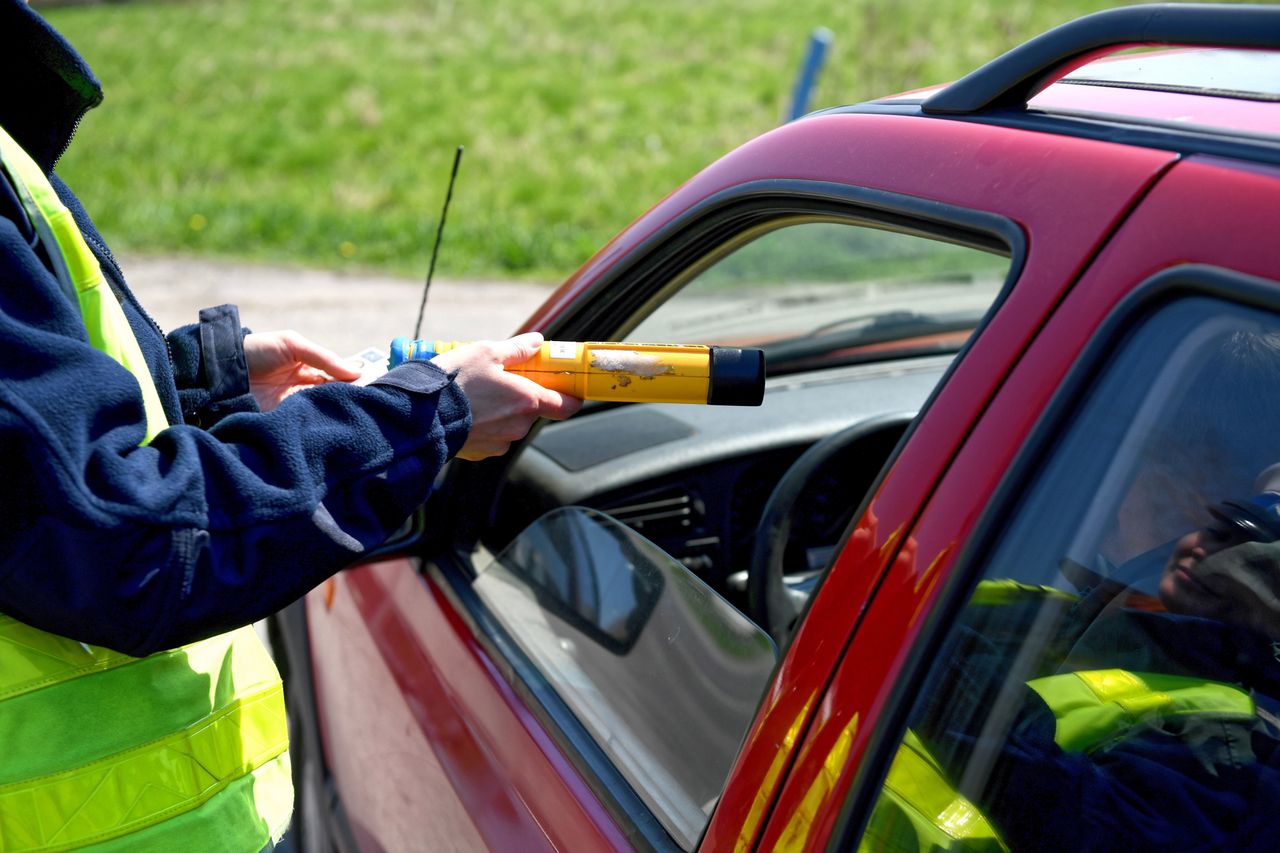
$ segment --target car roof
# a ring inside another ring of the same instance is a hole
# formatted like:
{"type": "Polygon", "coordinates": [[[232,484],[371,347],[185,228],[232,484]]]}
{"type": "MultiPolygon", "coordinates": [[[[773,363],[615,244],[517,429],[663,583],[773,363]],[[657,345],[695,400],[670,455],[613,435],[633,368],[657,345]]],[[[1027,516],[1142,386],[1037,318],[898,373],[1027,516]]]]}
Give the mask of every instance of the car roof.
{"type": "MultiPolygon", "coordinates": [[[[1102,58],[1072,71],[1028,100],[1027,109],[1101,119],[1165,122],[1177,126],[1280,138],[1280,51],[1198,48],[1169,50],[1102,58]]],[[[929,96],[947,87],[937,86],[883,99],[879,103],[924,103],[929,96]]]]}
{"type": "Polygon", "coordinates": [[[856,106],[822,112],[886,112],[973,121],[1199,153],[1280,164],[1280,6],[1159,4],[1123,7],[1089,15],[1049,31],[1003,55],[949,85],[922,89],[856,106]]]}

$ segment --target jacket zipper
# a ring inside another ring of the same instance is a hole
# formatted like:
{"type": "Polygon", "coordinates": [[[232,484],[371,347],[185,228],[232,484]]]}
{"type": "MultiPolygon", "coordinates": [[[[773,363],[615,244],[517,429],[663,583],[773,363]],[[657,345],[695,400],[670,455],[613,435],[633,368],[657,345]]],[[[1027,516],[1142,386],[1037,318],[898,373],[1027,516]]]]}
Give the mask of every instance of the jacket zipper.
{"type": "MultiPolygon", "coordinates": [[[[161,327],[149,314],[128,288],[121,268],[108,247],[101,241],[90,235],[84,235],[85,239],[91,246],[99,257],[99,261],[109,264],[120,284],[121,290],[116,293],[117,299],[127,300],[152,327],[164,342],[171,366],[173,359],[168,339],[161,327]]],[[[113,287],[113,293],[117,288],[113,287]]]]}
{"type": "MultiPolygon", "coordinates": [[[[159,325],[145,310],[127,286],[122,270],[108,247],[101,241],[91,236],[82,234],[97,254],[100,263],[106,262],[112,267],[120,286],[118,291],[113,285],[112,289],[118,299],[126,299],[152,327],[163,341],[171,371],[174,363],[170,342],[159,325]]],[[[74,121],[71,130],[67,135],[61,148],[50,167],[49,172],[54,172],[58,163],[69,148],[79,127],[81,122],[91,107],[86,107],[79,112],[74,121]]]]}
{"type": "Polygon", "coordinates": [[[74,120],[71,130],[66,136],[63,144],[60,150],[53,160],[48,171],[51,173],[56,170],[56,167],[61,158],[67,151],[79,127],[82,120],[91,107],[86,107],[80,111],[74,120]]]}

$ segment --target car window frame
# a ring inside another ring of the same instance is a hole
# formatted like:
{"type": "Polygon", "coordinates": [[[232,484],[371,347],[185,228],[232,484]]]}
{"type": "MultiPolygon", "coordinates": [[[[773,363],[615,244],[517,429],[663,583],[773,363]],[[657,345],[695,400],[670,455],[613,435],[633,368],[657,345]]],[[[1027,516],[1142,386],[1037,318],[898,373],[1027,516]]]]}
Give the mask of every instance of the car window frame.
{"type": "MultiPolygon", "coordinates": [[[[1000,546],[999,537],[1020,497],[1026,493],[1066,430],[1070,429],[1083,399],[1097,385],[1115,352],[1125,345],[1128,335],[1165,306],[1189,297],[1207,297],[1280,316],[1280,282],[1209,264],[1193,263],[1171,266],[1144,279],[1127,294],[1105,318],[1072,365],[1004,474],[956,559],[955,567],[940,584],[938,598],[921,621],[921,628],[872,727],[864,760],[855,770],[847,797],[841,802],[831,839],[841,850],[856,845],[862,837],[896,751],[902,741],[909,712],[930,672],[930,663],[943,646],[992,553],[1000,546]]],[[[876,607],[874,590],[868,608],[876,607]]]]}
{"type": "Polygon", "coordinates": [[[1027,254],[1026,235],[1014,221],[1001,215],[888,191],[828,182],[800,180],[766,180],[745,183],[709,196],[678,216],[644,242],[621,264],[605,273],[576,299],[586,307],[558,318],[545,329],[545,335],[565,339],[605,339],[631,327],[703,271],[751,239],[805,220],[839,222],[855,227],[877,227],[971,246],[1009,256],[1009,274],[983,320],[1003,301],[1012,282],[1020,278],[1027,254]],[[607,300],[600,295],[611,290],[607,300]]]}
{"type": "MultiPolygon", "coordinates": [[[[1027,256],[1027,234],[1014,220],[999,214],[876,189],[815,181],[773,180],[746,183],[714,195],[687,210],[648,240],[625,266],[610,271],[578,298],[588,309],[559,318],[543,332],[548,337],[571,339],[606,338],[642,319],[641,311],[651,310],[707,268],[699,262],[710,256],[712,265],[741,245],[736,238],[751,233],[751,239],[804,220],[835,221],[854,227],[884,227],[929,239],[941,239],[994,251],[1009,257],[1009,269],[997,294],[921,408],[923,415],[1024,274],[1027,256]],[[622,287],[623,295],[605,300],[598,298],[599,291],[622,287]],[[619,299],[628,307],[625,320],[618,321],[619,299]]],[[[491,661],[614,820],[634,839],[652,850],[682,851],[546,680],[471,589],[475,573],[468,554],[480,540],[463,516],[447,513],[457,521],[436,528],[454,531],[453,542],[427,538],[419,543],[423,571],[445,593],[491,661]]],[[[466,472],[451,469],[446,476],[455,506],[468,504],[471,498],[490,495],[489,511],[473,514],[480,524],[487,524],[497,500],[497,488],[520,448],[516,452],[471,466],[466,472]],[[461,486],[465,497],[459,500],[453,489],[461,486]]],[[[915,428],[916,417],[865,495],[833,552],[833,561],[843,548],[856,521],[915,428]]],[[[445,508],[430,502],[427,511],[434,514],[445,508]]],[[[785,648],[771,678],[775,678],[785,656],[785,648]]],[[[804,620],[813,596],[799,618],[804,620]]]]}
{"type": "MultiPolygon", "coordinates": [[[[1013,218],[992,212],[884,190],[822,181],[779,179],[746,182],[703,199],[673,219],[638,246],[626,260],[604,274],[574,300],[585,307],[558,316],[541,331],[548,340],[611,340],[691,281],[705,268],[698,263],[729,243],[748,230],[761,237],[759,226],[817,215],[827,222],[833,217],[854,227],[890,226],[899,231],[1007,253],[1009,267],[999,291],[926,400],[903,437],[903,443],[911,437],[920,416],[926,413],[1023,276],[1028,255],[1028,234],[1013,218]],[[965,234],[986,244],[966,243],[965,234]]],[[[462,468],[449,465],[435,494],[450,493],[454,501],[427,503],[433,518],[448,519],[420,542],[422,553],[474,549],[497,509],[501,482],[523,448],[538,434],[538,424],[505,455],[462,468]],[[485,506],[484,512],[460,512],[457,506],[485,506]]],[[[584,417],[593,410],[618,404],[588,404],[584,417]]],[[[899,453],[896,449],[885,465],[887,471],[899,453]]],[[[882,481],[878,477],[869,494],[873,494],[882,481]]]]}

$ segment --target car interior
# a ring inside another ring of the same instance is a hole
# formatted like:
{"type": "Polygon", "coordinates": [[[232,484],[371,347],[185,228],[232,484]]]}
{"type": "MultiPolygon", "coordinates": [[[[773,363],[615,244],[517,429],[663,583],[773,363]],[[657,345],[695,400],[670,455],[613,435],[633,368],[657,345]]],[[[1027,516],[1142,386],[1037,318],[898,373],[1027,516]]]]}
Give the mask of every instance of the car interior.
{"type": "Polygon", "coordinates": [[[687,244],[653,250],[651,264],[609,284],[610,303],[550,330],[549,338],[710,344],[764,349],[768,375],[760,407],[589,403],[570,421],[545,424],[512,455],[452,470],[427,512],[468,507],[451,515],[452,586],[481,617],[490,638],[562,732],[579,731],[607,756],[607,764],[683,847],[695,845],[785,645],[857,512],[915,417],[1018,268],[1017,238],[993,228],[928,220],[835,200],[800,205],[793,197],[710,216],[687,244]]]}
{"type": "Polygon", "coordinates": [[[486,525],[473,532],[480,548],[495,554],[543,514],[568,505],[598,509],[645,536],[783,644],[864,497],[955,356],[1000,292],[1013,266],[1011,250],[987,235],[863,215],[848,208],[842,216],[779,216],[721,240],[671,278],[606,339],[763,347],[769,376],[764,403],[758,408],[663,404],[590,404],[568,422],[545,424],[499,473],[501,484],[486,525]]]}

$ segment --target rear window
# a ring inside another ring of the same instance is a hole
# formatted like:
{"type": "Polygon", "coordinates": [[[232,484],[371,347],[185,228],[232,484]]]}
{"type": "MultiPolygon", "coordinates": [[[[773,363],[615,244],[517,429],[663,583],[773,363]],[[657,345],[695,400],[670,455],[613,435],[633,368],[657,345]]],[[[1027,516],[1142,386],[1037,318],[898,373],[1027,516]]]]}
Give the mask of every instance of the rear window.
{"type": "Polygon", "coordinates": [[[1222,49],[1188,49],[1171,51],[1145,52],[1111,57],[1090,63],[1066,75],[1061,82],[1087,85],[1101,83],[1123,87],[1141,87],[1162,91],[1214,95],[1263,100],[1280,100],[1280,54],[1267,51],[1222,49]]]}
{"type": "Polygon", "coordinates": [[[1280,135],[1280,52],[1219,49],[1182,49],[1138,52],[1109,57],[1080,67],[1028,101],[1029,109],[1161,122],[1177,127],[1202,128],[1273,139],[1280,135]]]}

